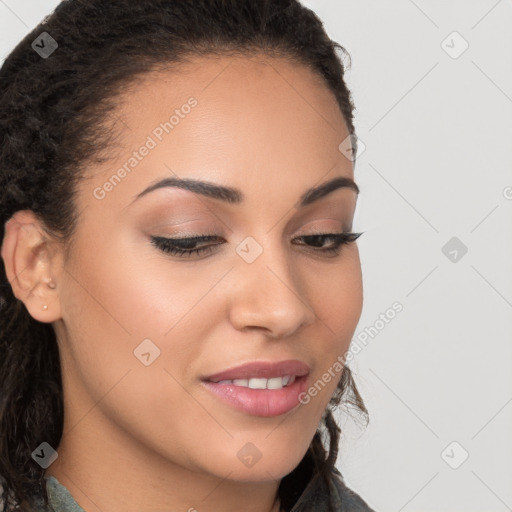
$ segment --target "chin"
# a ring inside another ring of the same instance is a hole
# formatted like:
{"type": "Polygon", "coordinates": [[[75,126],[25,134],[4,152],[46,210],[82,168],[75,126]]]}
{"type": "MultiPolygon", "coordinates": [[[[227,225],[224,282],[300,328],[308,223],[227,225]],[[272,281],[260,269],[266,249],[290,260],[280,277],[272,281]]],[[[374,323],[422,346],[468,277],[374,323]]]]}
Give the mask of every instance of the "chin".
{"type": "Polygon", "coordinates": [[[281,479],[293,471],[300,464],[310,444],[306,442],[305,446],[299,452],[296,438],[290,437],[290,443],[283,443],[278,446],[268,443],[263,449],[258,449],[253,443],[249,442],[243,443],[241,448],[236,451],[234,458],[230,457],[226,460],[225,453],[223,458],[225,462],[222,467],[215,468],[215,473],[222,477],[226,477],[233,481],[244,482],[267,482],[281,479]]]}
{"type": "Polygon", "coordinates": [[[231,467],[232,472],[228,478],[233,481],[249,483],[267,482],[280,480],[293,471],[299,464],[302,458],[294,458],[293,460],[269,461],[264,465],[261,460],[252,467],[248,468],[238,468],[234,471],[231,467]]]}

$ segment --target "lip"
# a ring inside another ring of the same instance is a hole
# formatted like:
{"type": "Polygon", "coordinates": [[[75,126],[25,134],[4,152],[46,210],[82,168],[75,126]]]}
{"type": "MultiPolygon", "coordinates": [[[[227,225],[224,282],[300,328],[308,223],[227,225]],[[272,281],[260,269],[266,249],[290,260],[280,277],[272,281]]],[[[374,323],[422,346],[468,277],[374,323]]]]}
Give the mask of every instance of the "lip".
{"type": "Polygon", "coordinates": [[[301,361],[293,360],[277,362],[252,362],[214,374],[202,379],[202,385],[225,403],[238,410],[254,416],[267,417],[279,416],[288,412],[300,405],[299,395],[306,391],[310,367],[301,361]],[[287,375],[295,376],[295,382],[280,389],[254,389],[220,381],[253,378],[267,378],[282,377],[287,375]]]}
{"type": "Polygon", "coordinates": [[[304,362],[297,360],[285,360],[276,362],[251,362],[205,377],[202,381],[217,382],[224,380],[229,380],[249,378],[267,378],[282,377],[286,375],[294,375],[297,377],[302,377],[308,374],[310,370],[309,366],[304,362]]]}

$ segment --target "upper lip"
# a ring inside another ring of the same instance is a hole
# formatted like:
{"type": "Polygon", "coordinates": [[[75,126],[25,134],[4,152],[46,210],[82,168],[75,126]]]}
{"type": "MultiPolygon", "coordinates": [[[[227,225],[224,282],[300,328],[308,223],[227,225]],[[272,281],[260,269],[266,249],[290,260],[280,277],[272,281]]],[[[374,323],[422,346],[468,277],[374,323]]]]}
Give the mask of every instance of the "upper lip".
{"type": "Polygon", "coordinates": [[[244,379],[253,378],[271,378],[287,376],[286,375],[300,377],[308,374],[310,370],[309,366],[304,362],[297,360],[284,360],[275,362],[251,362],[214,374],[208,376],[203,379],[212,382],[218,382],[224,380],[244,379]]]}

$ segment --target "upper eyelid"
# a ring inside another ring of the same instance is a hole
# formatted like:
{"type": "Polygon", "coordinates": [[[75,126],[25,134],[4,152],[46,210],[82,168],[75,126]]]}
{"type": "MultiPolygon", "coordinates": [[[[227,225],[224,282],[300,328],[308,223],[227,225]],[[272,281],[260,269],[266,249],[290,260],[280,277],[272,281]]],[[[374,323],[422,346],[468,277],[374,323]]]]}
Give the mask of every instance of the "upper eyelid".
{"type": "MultiPolygon", "coordinates": [[[[207,238],[216,239],[224,239],[224,237],[215,232],[210,232],[206,230],[196,233],[178,233],[171,235],[152,235],[156,238],[166,238],[177,241],[184,240],[207,238]]],[[[331,235],[353,233],[353,229],[325,229],[319,228],[299,234],[289,235],[290,239],[303,237],[323,235],[331,235]]]]}
{"type": "MultiPolygon", "coordinates": [[[[177,237],[161,236],[151,236],[151,240],[159,239],[168,240],[171,242],[197,241],[198,244],[222,245],[224,242],[229,243],[224,237],[214,234],[208,234],[204,233],[200,234],[187,236],[188,235],[181,235],[177,237]]],[[[319,230],[316,232],[311,232],[295,235],[288,237],[288,241],[292,242],[295,240],[305,239],[317,236],[322,236],[326,238],[330,236],[348,235],[359,234],[351,230],[346,231],[344,230],[339,231],[337,230],[319,230]]]]}
{"type": "MultiPolygon", "coordinates": [[[[223,231],[223,228],[202,228],[198,227],[197,229],[192,229],[184,231],[160,235],[158,236],[167,237],[173,239],[179,239],[194,238],[206,236],[221,237],[223,236],[218,233],[223,231]]],[[[352,232],[353,226],[353,222],[351,219],[346,228],[343,225],[339,227],[319,227],[315,226],[305,229],[303,233],[290,235],[288,238],[292,238],[295,236],[306,236],[318,234],[331,234],[348,233],[352,232]]],[[[330,220],[338,222],[337,219],[322,219],[318,221],[330,220]]],[[[162,228],[166,226],[166,224],[161,224],[162,228]]],[[[313,224],[313,221],[305,225],[313,224]]],[[[300,228],[299,233],[303,230],[300,228]]]]}
{"type": "MultiPolygon", "coordinates": [[[[160,240],[175,242],[192,241],[198,241],[198,243],[205,242],[209,242],[219,240],[225,240],[224,237],[216,235],[201,234],[199,235],[187,236],[173,237],[153,235],[149,236],[151,241],[160,240]]],[[[311,238],[318,236],[326,238],[343,235],[355,235],[360,236],[363,232],[345,231],[324,231],[304,234],[290,237],[290,240],[311,238]]],[[[220,245],[219,243],[214,245],[220,245]]]]}

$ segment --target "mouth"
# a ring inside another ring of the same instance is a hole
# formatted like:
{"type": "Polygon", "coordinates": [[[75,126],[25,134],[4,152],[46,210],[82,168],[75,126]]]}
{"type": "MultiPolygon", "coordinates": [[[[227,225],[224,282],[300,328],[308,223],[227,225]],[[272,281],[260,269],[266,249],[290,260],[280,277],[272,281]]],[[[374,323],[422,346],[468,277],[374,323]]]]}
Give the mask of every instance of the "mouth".
{"type": "Polygon", "coordinates": [[[300,404],[299,396],[307,387],[307,380],[310,370],[307,364],[297,360],[288,360],[276,362],[254,362],[246,364],[217,373],[201,379],[204,386],[218,398],[238,410],[251,415],[267,417],[280,415],[289,412],[300,404]]]}
{"type": "Polygon", "coordinates": [[[252,377],[248,379],[244,379],[222,380],[217,382],[217,384],[231,384],[237,386],[253,389],[281,389],[294,383],[296,379],[296,375],[288,375],[281,377],[274,377],[269,379],[252,377]]]}
{"type": "Polygon", "coordinates": [[[306,363],[298,360],[286,360],[274,362],[252,362],[228,369],[218,373],[205,377],[203,380],[211,382],[232,381],[233,384],[235,380],[242,383],[234,385],[241,385],[245,387],[251,387],[251,380],[253,385],[258,386],[252,389],[263,389],[261,386],[263,381],[271,381],[271,386],[279,384],[277,379],[283,379],[284,384],[280,387],[286,386],[292,378],[305,376],[309,373],[310,369],[306,363]],[[244,383],[247,379],[248,383],[244,383]]]}

